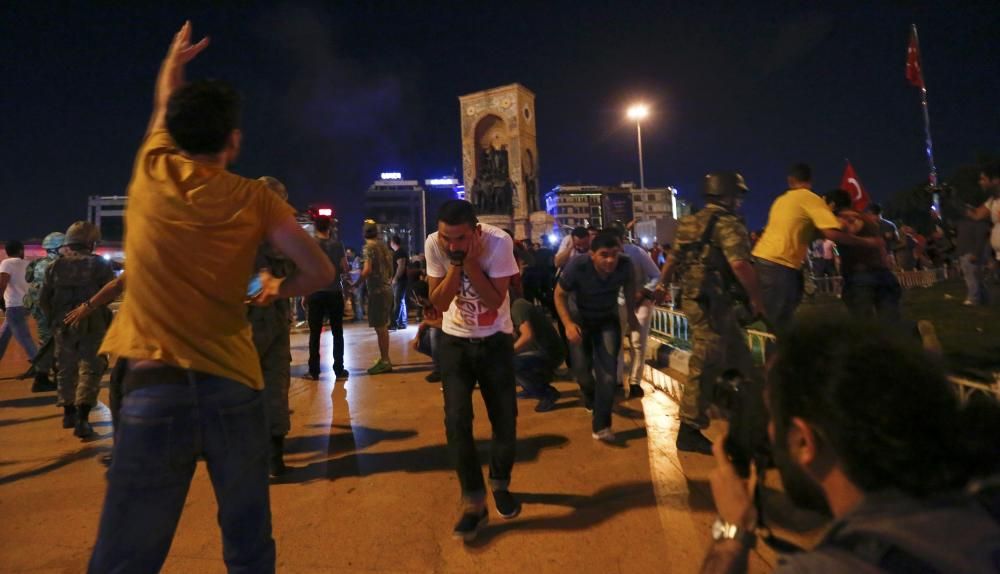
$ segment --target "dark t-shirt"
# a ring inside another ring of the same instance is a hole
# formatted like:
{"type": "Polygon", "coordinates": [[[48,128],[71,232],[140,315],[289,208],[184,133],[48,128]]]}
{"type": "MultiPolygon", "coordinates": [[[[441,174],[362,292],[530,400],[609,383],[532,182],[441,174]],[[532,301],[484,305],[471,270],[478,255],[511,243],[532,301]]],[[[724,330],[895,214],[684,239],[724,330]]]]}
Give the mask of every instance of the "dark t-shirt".
{"type": "Polygon", "coordinates": [[[342,243],[336,240],[328,238],[317,238],[320,247],[330,260],[336,270],[336,278],[330,285],[318,290],[329,292],[342,292],[341,281],[341,271],[340,263],[345,257],[345,251],[342,243]]]}
{"type": "Polygon", "coordinates": [[[404,271],[397,281],[399,284],[405,286],[408,281],[408,275],[406,270],[409,260],[409,256],[405,249],[401,247],[395,251],[393,255],[393,268],[392,275],[394,278],[399,265],[399,261],[403,260],[404,271]]]}
{"type": "Polygon", "coordinates": [[[623,288],[634,290],[633,274],[629,257],[620,254],[616,268],[605,278],[600,277],[589,256],[576,257],[567,264],[559,280],[561,287],[565,290],[574,294],[581,321],[589,324],[610,321],[619,321],[618,308],[618,293],[623,288]]]}
{"type": "Polygon", "coordinates": [[[989,238],[991,227],[990,221],[978,221],[963,217],[957,222],[957,255],[960,256],[971,254],[981,258],[984,255],[989,238]]]}
{"type": "Polygon", "coordinates": [[[534,351],[543,353],[554,366],[562,363],[564,356],[564,349],[560,336],[551,322],[542,310],[524,299],[517,299],[511,305],[511,317],[515,330],[520,334],[521,325],[526,322],[529,324],[534,338],[527,348],[526,352],[534,351]]]}

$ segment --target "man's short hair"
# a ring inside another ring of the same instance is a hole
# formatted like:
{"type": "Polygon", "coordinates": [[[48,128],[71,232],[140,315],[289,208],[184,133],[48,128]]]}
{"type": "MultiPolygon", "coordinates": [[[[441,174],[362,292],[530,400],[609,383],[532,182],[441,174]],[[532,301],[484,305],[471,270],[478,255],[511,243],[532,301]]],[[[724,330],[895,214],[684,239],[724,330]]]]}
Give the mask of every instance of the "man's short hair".
{"type": "Polygon", "coordinates": [[[795,163],[788,169],[787,176],[801,182],[812,182],[812,169],[807,163],[795,163]]]}
{"type": "Polygon", "coordinates": [[[317,218],[314,222],[314,229],[319,232],[326,233],[330,231],[332,224],[331,219],[323,217],[325,218],[317,218]]]}
{"type": "Polygon", "coordinates": [[[378,229],[377,224],[373,223],[365,223],[363,230],[363,234],[365,239],[374,239],[378,237],[379,233],[378,229]]]}
{"type": "Polygon", "coordinates": [[[933,360],[912,336],[907,337],[891,326],[854,319],[845,315],[822,317],[794,324],[788,333],[779,339],[776,360],[768,378],[769,409],[774,426],[776,448],[785,443],[792,418],[800,418],[816,429],[821,444],[833,452],[850,481],[866,493],[895,488],[915,497],[962,487],[971,479],[996,472],[1000,462],[1000,448],[994,439],[1000,431],[1000,408],[995,401],[969,404],[963,408],[937,360],[933,360]]]}
{"type": "Polygon", "coordinates": [[[582,239],[588,237],[589,235],[587,228],[580,226],[574,228],[571,232],[571,236],[575,238],[582,239]]]}
{"type": "Polygon", "coordinates": [[[868,207],[868,211],[877,216],[881,216],[883,209],[880,203],[871,203],[868,207]]]}
{"type": "Polygon", "coordinates": [[[590,246],[590,251],[595,252],[603,248],[621,248],[621,240],[613,231],[601,231],[592,239],[590,246]]]}
{"type": "Polygon", "coordinates": [[[991,180],[1000,178],[1000,160],[996,160],[983,164],[981,169],[981,173],[986,176],[986,178],[991,180]]]}
{"type": "Polygon", "coordinates": [[[849,209],[852,205],[850,194],[845,190],[837,188],[829,191],[824,194],[824,199],[828,204],[832,204],[834,210],[849,209]]]}
{"type": "Polygon", "coordinates": [[[474,206],[470,202],[463,200],[455,199],[444,202],[439,209],[436,221],[445,223],[447,225],[456,225],[467,224],[474,227],[478,224],[477,214],[474,206]]]}
{"type": "Polygon", "coordinates": [[[23,254],[24,250],[24,245],[21,241],[17,240],[10,240],[5,243],[5,248],[6,254],[10,257],[15,257],[23,254]]]}
{"type": "Polygon", "coordinates": [[[184,85],[172,93],[167,103],[166,116],[167,130],[180,149],[190,154],[217,154],[223,150],[232,131],[240,127],[241,102],[239,94],[230,86],[222,82],[214,80],[201,80],[184,85]]]}

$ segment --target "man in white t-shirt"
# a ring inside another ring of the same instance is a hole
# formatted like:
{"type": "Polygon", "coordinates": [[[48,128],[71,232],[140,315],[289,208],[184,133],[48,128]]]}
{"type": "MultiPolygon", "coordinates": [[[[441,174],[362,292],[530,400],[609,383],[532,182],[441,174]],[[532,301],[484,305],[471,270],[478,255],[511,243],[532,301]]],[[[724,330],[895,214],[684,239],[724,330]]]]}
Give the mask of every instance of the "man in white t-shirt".
{"type": "Polygon", "coordinates": [[[501,228],[479,223],[473,205],[463,200],[451,200],[442,205],[438,214],[438,230],[427,238],[425,248],[430,299],[434,306],[443,313],[441,338],[438,353],[444,396],[446,433],[449,452],[456,469],[462,489],[463,511],[453,531],[454,538],[471,541],[486,522],[485,486],[473,435],[472,392],[478,382],[491,421],[493,438],[490,450],[490,484],[497,510],[501,517],[509,519],[519,515],[521,504],[508,492],[516,445],[516,390],[513,363],[513,330],[508,289],[511,277],[519,272],[511,238],[501,228]]]}
{"type": "Polygon", "coordinates": [[[993,224],[990,243],[997,259],[1000,260],[1000,160],[984,165],[980,173],[979,182],[981,189],[989,195],[988,199],[980,206],[968,212],[968,216],[974,220],[984,220],[989,219],[993,224]]]}
{"type": "Polygon", "coordinates": [[[0,262],[0,286],[6,310],[4,323],[0,327],[0,360],[4,355],[12,335],[26,352],[29,359],[33,358],[37,352],[37,347],[32,337],[28,323],[29,310],[23,304],[24,296],[27,292],[26,269],[29,262],[24,259],[24,246],[20,241],[12,240],[5,243],[5,248],[8,258],[0,262]]]}

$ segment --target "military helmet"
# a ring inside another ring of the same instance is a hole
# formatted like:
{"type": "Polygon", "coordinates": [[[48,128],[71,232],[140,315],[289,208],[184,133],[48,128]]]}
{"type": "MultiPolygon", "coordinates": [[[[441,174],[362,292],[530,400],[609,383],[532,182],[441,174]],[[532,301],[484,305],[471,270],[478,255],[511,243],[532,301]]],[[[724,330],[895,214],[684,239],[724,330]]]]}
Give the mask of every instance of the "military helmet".
{"type": "Polygon", "coordinates": [[[66,236],[61,232],[52,232],[45,236],[42,242],[42,247],[47,251],[55,251],[62,247],[66,236]]]}
{"type": "Polygon", "coordinates": [[[78,221],[70,225],[66,232],[64,241],[65,245],[80,245],[89,246],[94,244],[100,240],[100,231],[98,227],[92,223],[85,221],[78,221]]]}
{"type": "Polygon", "coordinates": [[[261,176],[258,180],[264,183],[275,193],[284,200],[288,202],[288,193],[284,184],[276,178],[269,176],[261,176]]]}
{"type": "Polygon", "coordinates": [[[749,190],[742,175],[737,172],[715,172],[705,176],[703,187],[703,192],[706,197],[731,197],[747,193],[749,190]]]}

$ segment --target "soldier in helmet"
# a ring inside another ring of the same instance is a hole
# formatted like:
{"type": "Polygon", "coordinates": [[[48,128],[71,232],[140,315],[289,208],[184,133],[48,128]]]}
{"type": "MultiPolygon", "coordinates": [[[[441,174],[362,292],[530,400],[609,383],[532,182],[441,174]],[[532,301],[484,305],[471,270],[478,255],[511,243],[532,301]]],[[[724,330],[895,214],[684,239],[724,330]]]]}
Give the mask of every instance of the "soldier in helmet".
{"type": "MultiPolygon", "coordinates": [[[[264,396],[271,439],[270,472],[273,476],[282,475],[286,469],[283,460],[284,439],[290,429],[289,394],[291,353],[290,346],[290,332],[291,310],[288,298],[279,298],[265,306],[248,306],[248,318],[252,327],[254,344],[257,352],[264,380],[264,396]]],[[[258,249],[255,262],[255,270],[266,269],[275,278],[285,278],[292,274],[295,264],[271,245],[265,242],[258,249]]],[[[284,200],[288,200],[287,190],[280,180],[265,175],[259,179],[284,200]]]]}
{"type": "Polygon", "coordinates": [[[740,297],[737,293],[741,288],[753,316],[763,316],[763,301],[752,263],[748,232],[742,219],[736,214],[748,189],[741,174],[733,172],[707,174],[703,186],[706,203],[705,209],[679,219],[674,246],[663,269],[658,290],[662,290],[675,271],[679,272],[682,289],[682,310],[688,318],[692,342],[687,382],[684,386],[680,410],[681,422],[676,445],[678,450],[712,455],[712,442],[699,431],[708,425],[706,391],[711,390],[716,377],[728,369],[738,369],[745,375],[750,374],[754,368],[751,355],[738,321],[735,304],[740,297]]]}
{"type": "Polygon", "coordinates": [[[112,317],[106,309],[94,313],[72,326],[64,323],[65,315],[81,304],[86,304],[107,283],[116,278],[109,263],[92,251],[100,237],[99,229],[92,223],[80,221],[69,226],[65,238],[66,253],[48,267],[39,298],[41,307],[53,331],[58,369],[58,404],[64,408],[63,428],[74,428],[74,435],[84,439],[94,432],[88,420],[90,411],[96,403],[101,379],[107,366],[106,360],[97,353],[112,317]]]}
{"type": "Polygon", "coordinates": [[[53,368],[54,350],[53,345],[49,342],[52,336],[51,329],[39,302],[39,295],[43,286],[47,268],[60,256],[59,250],[64,246],[64,234],[60,232],[52,232],[45,236],[42,242],[42,246],[46,252],[46,256],[36,259],[29,264],[26,270],[26,279],[29,285],[25,300],[25,305],[30,311],[36,321],[40,343],[39,351],[33,360],[35,374],[32,392],[42,392],[56,390],[56,384],[49,379],[49,375],[53,368]]]}

